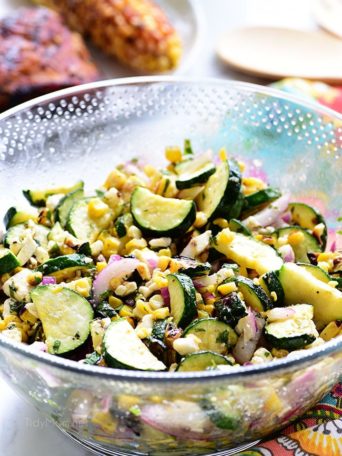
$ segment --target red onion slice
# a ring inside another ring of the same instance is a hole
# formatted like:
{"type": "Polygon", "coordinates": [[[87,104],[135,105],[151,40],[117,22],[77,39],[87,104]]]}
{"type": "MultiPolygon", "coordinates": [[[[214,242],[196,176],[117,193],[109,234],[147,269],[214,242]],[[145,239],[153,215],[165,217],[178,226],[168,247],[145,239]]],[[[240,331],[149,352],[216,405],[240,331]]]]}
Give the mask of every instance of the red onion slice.
{"type": "Polygon", "coordinates": [[[132,258],[123,258],[119,261],[115,261],[111,263],[99,273],[97,277],[94,282],[94,296],[95,300],[98,300],[102,294],[108,290],[111,279],[116,278],[122,278],[131,274],[132,274],[139,264],[139,260],[132,258]]]}
{"type": "Polygon", "coordinates": [[[248,227],[253,227],[257,225],[262,227],[271,226],[279,219],[280,219],[282,214],[286,211],[290,200],[290,194],[285,194],[277,199],[264,209],[252,216],[251,216],[244,220],[244,224],[248,227]]]}
{"type": "Polygon", "coordinates": [[[48,276],[44,276],[42,279],[42,280],[41,284],[44,285],[53,285],[57,283],[57,281],[55,277],[48,276]]]}

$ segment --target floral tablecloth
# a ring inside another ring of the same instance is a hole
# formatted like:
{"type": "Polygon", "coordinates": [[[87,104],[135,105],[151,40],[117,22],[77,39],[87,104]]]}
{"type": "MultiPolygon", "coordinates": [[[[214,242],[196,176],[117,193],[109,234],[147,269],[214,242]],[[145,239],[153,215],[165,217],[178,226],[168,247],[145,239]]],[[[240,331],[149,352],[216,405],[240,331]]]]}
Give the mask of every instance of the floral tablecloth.
{"type": "MultiPolygon", "coordinates": [[[[260,443],[254,448],[241,452],[238,456],[342,456],[342,383],[338,383],[334,388],[331,393],[298,420],[289,426],[273,438],[260,443]]],[[[342,87],[331,87],[320,82],[310,82],[299,79],[286,79],[273,84],[273,87],[301,96],[307,99],[315,100],[333,109],[342,113],[342,87]]]]}

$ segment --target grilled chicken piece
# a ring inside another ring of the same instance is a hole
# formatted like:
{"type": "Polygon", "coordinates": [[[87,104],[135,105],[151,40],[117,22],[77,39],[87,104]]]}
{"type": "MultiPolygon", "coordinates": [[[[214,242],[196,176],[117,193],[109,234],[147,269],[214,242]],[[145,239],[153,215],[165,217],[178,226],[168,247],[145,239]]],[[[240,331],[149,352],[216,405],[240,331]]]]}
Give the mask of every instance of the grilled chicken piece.
{"type": "Polygon", "coordinates": [[[91,38],[96,45],[106,53],[116,57],[125,64],[141,72],[161,72],[171,70],[177,67],[181,56],[181,39],[161,9],[151,0],[34,0],[35,2],[52,8],[62,14],[70,27],[91,38]]]}
{"type": "Polygon", "coordinates": [[[95,65],[91,62],[89,54],[80,35],[69,31],[63,24],[59,15],[49,9],[41,8],[21,8],[11,15],[0,20],[0,110],[6,109],[16,104],[39,95],[62,88],[96,80],[99,75],[95,65]]]}

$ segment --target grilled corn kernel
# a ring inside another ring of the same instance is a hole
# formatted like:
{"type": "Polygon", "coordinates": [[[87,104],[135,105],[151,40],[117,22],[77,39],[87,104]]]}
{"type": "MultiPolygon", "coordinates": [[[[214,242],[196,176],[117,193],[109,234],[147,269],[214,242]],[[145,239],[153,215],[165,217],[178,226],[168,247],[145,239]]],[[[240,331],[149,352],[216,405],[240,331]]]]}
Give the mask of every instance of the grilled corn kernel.
{"type": "Polygon", "coordinates": [[[226,295],[234,291],[237,291],[237,287],[235,283],[236,282],[229,282],[218,286],[217,290],[218,290],[221,295],[226,295]]]}
{"type": "Polygon", "coordinates": [[[142,233],[140,229],[137,227],[133,225],[128,228],[127,233],[128,236],[134,239],[140,239],[142,237],[142,233]]]}
{"type": "Polygon", "coordinates": [[[149,299],[149,303],[152,309],[154,310],[162,308],[164,305],[164,301],[163,297],[159,294],[156,294],[149,299]]]}
{"type": "Polygon", "coordinates": [[[202,310],[198,310],[198,318],[208,318],[209,316],[209,315],[206,311],[202,310]]]}
{"type": "Polygon", "coordinates": [[[161,256],[172,257],[172,253],[170,249],[171,248],[166,248],[159,250],[158,255],[161,256]]]}
{"type": "Polygon", "coordinates": [[[94,413],[91,420],[93,424],[94,424],[100,427],[105,433],[112,434],[116,431],[117,427],[117,423],[115,419],[113,418],[111,413],[107,411],[99,411],[95,413],[94,413]]]}
{"type": "Polygon", "coordinates": [[[126,296],[131,294],[135,291],[137,290],[137,284],[134,282],[124,282],[124,283],[120,285],[116,288],[115,293],[116,294],[119,296],[126,296]]]}
{"type": "Polygon", "coordinates": [[[271,299],[275,302],[278,300],[278,297],[275,291],[272,291],[270,294],[271,299]]]}
{"type": "Polygon", "coordinates": [[[85,278],[83,278],[76,280],[74,283],[74,290],[82,296],[87,298],[88,297],[90,296],[91,286],[91,282],[89,279],[85,278]]]}
{"type": "Polygon", "coordinates": [[[139,404],[140,400],[139,397],[131,395],[119,395],[117,403],[119,408],[123,410],[129,410],[133,407],[139,404]]]}
{"type": "Polygon", "coordinates": [[[119,312],[120,317],[134,317],[133,309],[129,306],[127,305],[123,305],[119,312]]]}
{"type": "Polygon", "coordinates": [[[150,280],[151,278],[151,273],[147,265],[143,263],[141,263],[137,266],[137,270],[139,274],[143,280],[150,280]]]}
{"type": "Polygon", "coordinates": [[[230,227],[229,226],[229,224],[227,220],[223,218],[218,218],[213,221],[213,224],[218,226],[223,229],[224,228],[230,227]]]}
{"type": "Polygon", "coordinates": [[[140,319],[142,319],[145,315],[154,313],[153,312],[152,309],[149,304],[142,300],[138,299],[136,303],[136,305],[133,311],[133,315],[131,316],[134,316],[140,319]]]}
{"type": "Polygon", "coordinates": [[[112,187],[114,187],[119,190],[121,190],[125,183],[127,179],[127,177],[121,172],[117,169],[114,169],[108,176],[104,185],[107,190],[112,187]]]}
{"type": "Polygon", "coordinates": [[[25,322],[27,322],[33,325],[34,324],[36,323],[38,318],[26,309],[25,309],[21,315],[20,316],[21,320],[25,322]]]}
{"type": "Polygon", "coordinates": [[[117,254],[121,244],[120,240],[112,236],[107,232],[109,231],[104,231],[99,235],[98,239],[102,241],[103,242],[103,246],[102,253],[107,258],[114,254],[117,254]]]}
{"type": "Polygon", "coordinates": [[[288,351],[284,349],[280,349],[272,348],[271,353],[273,357],[277,358],[281,358],[286,357],[289,353],[288,351]]]}
{"type": "Polygon", "coordinates": [[[107,263],[105,262],[98,262],[96,265],[96,270],[98,273],[102,271],[106,266],[107,268],[107,263]]]}
{"type": "Polygon", "coordinates": [[[161,271],[165,271],[168,267],[170,262],[170,257],[164,256],[160,256],[158,262],[158,266],[161,271]]]}
{"type": "Polygon", "coordinates": [[[120,299],[114,296],[110,296],[108,299],[110,305],[115,309],[123,305],[123,301],[120,299]]]}
{"type": "Polygon", "coordinates": [[[199,351],[199,343],[200,345],[201,341],[199,338],[192,334],[191,334],[187,336],[187,337],[174,340],[173,345],[174,350],[181,355],[185,355],[199,351]]]}
{"type": "Polygon", "coordinates": [[[143,239],[133,239],[126,244],[126,251],[129,253],[133,251],[135,249],[142,249],[146,247],[147,247],[147,243],[145,239],[141,238],[143,239]]]}
{"type": "Polygon", "coordinates": [[[216,237],[217,243],[222,245],[226,244],[230,244],[233,240],[235,236],[233,232],[231,232],[229,228],[224,228],[216,237]]]}
{"type": "Polygon", "coordinates": [[[226,161],[228,157],[227,156],[227,152],[225,148],[221,148],[219,151],[219,157],[221,161],[226,161]]]}
{"type": "Polygon", "coordinates": [[[317,260],[318,262],[322,262],[331,260],[333,258],[333,254],[330,252],[323,252],[318,255],[317,260]]]}
{"type": "Polygon", "coordinates": [[[93,243],[92,243],[90,247],[91,249],[91,254],[96,257],[100,255],[102,251],[103,247],[103,242],[100,240],[98,240],[93,243]]]}
{"type": "Polygon", "coordinates": [[[284,405],[282,401],[278,395],[273,390],[270,394],[269,393],[265,402],[265,407],[268,412],[273,413],[278,413],[283,411],[284,407],[284,405]]]}
{"type": "Polygon", "coordinates": [[[208,221],[207,216],[202,212],[200,211],[196,213],[196,218],[194,224],[194,225],[196,228],[200,228],[204,226],[207,222],[208,221]]]}
{"type": "Polygon", "coordinates": [[[169,247],[172,241],[173,240],[169,237],[161,237],[159,238],[151,239],[149,242],[150,247],[154,249],[155,248],[164,248],[169,247]]]}
{"type": "Polygon", "coordinates": [[[330,268],[329,262],[323,261],[319,261],[317,264],[320,268],[327,272],[329,272],[330,268]]]}
{"type": "Polygon", "coordinates": [[[170,311],[168,307],[164,307],[154,310],[152,314],[153,316],[156,320],[160,319],[164,319],[170,316],[170,311]]]}
{"type": "Polygon", "coordinates": [[[332,321],[324,328],[320,334],[320,336],[323,340],[328,341],[340,335],[342,335],[342,326],[340,322],[332,321]]]}
{"type": "Polygon", "coordinates": [[[304,234],[300,231],[296,232],[294,232],[288,235],[288,243],[293,246],[295,246],[301,244],[304,240],[304,234]]]}
{"type": "Polygon", "coordinates": [[[176,146],[175,147],[169,146],[171,147],[167,147],[165,151],[165,156],[168,161],[172,163],[177,163],[182,161],[182,153],[180,148],[176,146]]]}
{"type": "Polygon", "coordinates": [[[123,280],[124,279],[115,277],[110,280],[110,287],[113,291],[117,291],[116,290],[122,283],[123,280]]]}
{"type": "Polygon", "coordinates": [[[214,309],[214,305],[212,304],[207,304],[205,305],[203,310],[206,311],[210,316],[213,313],[214,309]]]}
{"type": "Polygon", "coordinates": [[[110,210],[108,205],[103,202],[100,198],[94,198],[89,201],[88,206],[88,214],[90,218],[95,219],[102,217],[105,214],[110,210]]]}
{"type": "Polygon", "coordinates": [[[151,336],[152,330],[148,328],[144,327],[137,327],[135,330],[137,336],[141,339],[145,339],[151,336]]]}

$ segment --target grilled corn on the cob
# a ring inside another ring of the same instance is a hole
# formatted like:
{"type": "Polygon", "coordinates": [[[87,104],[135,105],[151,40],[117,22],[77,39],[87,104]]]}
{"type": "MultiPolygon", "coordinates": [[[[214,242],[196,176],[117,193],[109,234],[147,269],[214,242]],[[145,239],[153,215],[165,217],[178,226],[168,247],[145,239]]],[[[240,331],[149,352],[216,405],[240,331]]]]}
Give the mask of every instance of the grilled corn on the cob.
{"type": "Polygon", "coordinates": [[[96,45],[106,53],[114,56],[127,65],[141,72],[160,72],[174,69],[178,64],[181,54],[181,42],[177,33],[161,9],[150,0],[35,0],[36,3],[50,7],[62,14],[70,27],[90,37],[96,45]]]}

